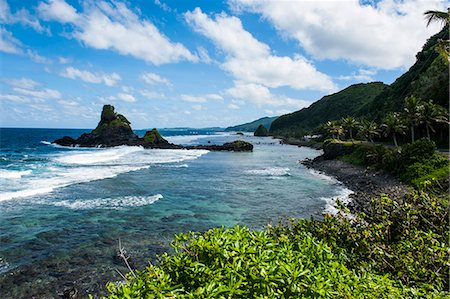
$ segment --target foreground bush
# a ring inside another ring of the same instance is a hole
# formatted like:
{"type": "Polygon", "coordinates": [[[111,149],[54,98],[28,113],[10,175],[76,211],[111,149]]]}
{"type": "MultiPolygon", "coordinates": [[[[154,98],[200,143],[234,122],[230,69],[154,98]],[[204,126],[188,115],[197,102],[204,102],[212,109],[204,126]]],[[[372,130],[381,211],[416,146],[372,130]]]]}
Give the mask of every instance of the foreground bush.
{"type": "Polygon", "coordinates": [[[108,288],[112,295],[108,298],[364,298],[400,298],[407,293],[401,286],[397,286],[387,276],[377,275],[363,271],[359,273],[348,269],[345,265],[345,256],[333,253],[328,245],[307,233],[301,232],[293,238],[288,234],[274,234],[269,231],[259,232],[240,227],[236,227],[229,229],[213,229],[203,234],[190,233],[178,235],[173,243],[175,255],[164,254],[159,265],[150,267],[133,277],[124,285],[109,284],[108,288]]]}

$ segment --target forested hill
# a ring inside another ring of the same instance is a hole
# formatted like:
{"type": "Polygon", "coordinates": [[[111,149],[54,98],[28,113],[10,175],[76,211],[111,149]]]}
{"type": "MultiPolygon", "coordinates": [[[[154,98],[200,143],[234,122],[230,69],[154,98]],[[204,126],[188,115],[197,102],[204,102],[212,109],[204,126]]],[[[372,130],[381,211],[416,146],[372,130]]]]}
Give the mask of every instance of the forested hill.
{"type": "Polygon", "coordinates": [[[335,120],[347,116],[358,117],[362,115],[366,105],[370,105],[374,99],[385,90],[388,86],[380,82],[374,82],[372,83],[352,85],[343,90],[331,95],[325,96],[308,107],[292,113],[281,116],[273,122],[270,130],[272,134],[289,135],[295,135],[307,130],[312,129],[330,120],[335,120]]]}
{"type": "Polygon", "coordinates": [[[446,25],[439,33],[431,37],[416,56],[416,63],[405,73],[389,86],[379,82],[353,85],[337,93],[324,97],[307,108],[288,114],[280,116],[271,126],[270,133],[274,135],[300,135],[328,121],[337,120],[345,116],[362,117],[379,120],[389,112],[402,110],[405,97],[412,95],[427,100],[432,100],[436,104],[448,108],[449,83],[448,60],[437,52],[436,45],[440,39],[447,39],[449,29],[446,25]]]}
{"type": "Polygon", "coordinates": [[[257,129],[259,125],[263,125],[268,129],[270,128],[272,123],[278,116],[274,117],[264,117],[254,121],[247,123],[239,125],[226,128],[225,131],[236,131],[253,132],[257,129]]]}

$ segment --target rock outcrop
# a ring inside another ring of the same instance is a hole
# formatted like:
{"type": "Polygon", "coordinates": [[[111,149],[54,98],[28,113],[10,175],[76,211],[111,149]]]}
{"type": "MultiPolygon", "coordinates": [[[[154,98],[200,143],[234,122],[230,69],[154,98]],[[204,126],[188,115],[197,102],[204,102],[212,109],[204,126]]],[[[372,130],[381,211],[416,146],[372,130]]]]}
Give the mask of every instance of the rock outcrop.
{"type": "Polygon", "coordinates": [[[225,151],[244,152],[252,151],[254,146],[250,143],[245,141],[240,140],[236,140],[236,141],[225,143],[222,145],[209,145],[187,146],[183,148],[190,149],[204,149],[214,151],[225,151]]]}
{"type": "Polygon", "coordinates": [[[142,142],[140,138],[132,131],[130,123],[125,116],[116,113],[114,107],[110,105],[104,105],[101,116],[101,119],[96,128],[90,133],[83,134],[76,140],[70,137],[66,136],[60,139],[54,141],[54,143],[65,146],[73,146],[77,145],[85,147],[109,147],[123,145],[140,145],[142,142]]]}
{"type": "Polygon", "coordinates": [[[146,148],[165,149],[204,149],[214,151],[231,151],[240,152],[253,150],[253,144],[240,140],[220,145],[183,146],[170,143],[160,135],[156,128],[146,132],[142,139],[134,133],[129,122],[125,116],[116,113],[114,107],[106,104],[103,108],[100,121],[96,128],[92,132],[83,134],[77,139],[67,136],[58,139],[52,142],[62,146],[68,146],[73,147],[77,146],[86,147],[110,147],[123,145],[134,146],[142,146],[146,148]]]}
{"type": "Polygon", "coordinates": [[[268,136],[268,131],[266,127],[264,125],[260,124],[256,130],[255,129],[254,136],[262,137],[265,136],[268,136]]]}

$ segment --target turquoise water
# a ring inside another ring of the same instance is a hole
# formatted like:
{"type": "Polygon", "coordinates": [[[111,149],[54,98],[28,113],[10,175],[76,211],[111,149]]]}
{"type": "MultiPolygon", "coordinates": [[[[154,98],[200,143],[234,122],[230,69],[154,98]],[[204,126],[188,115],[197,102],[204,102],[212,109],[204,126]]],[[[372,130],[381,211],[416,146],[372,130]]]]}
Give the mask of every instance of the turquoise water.
{"type": "Polygon", "coordinates": [[[291,217],[320,217],[329,204],[331,197],[344,196],[348,190],[331,178],[311,172],[298,162],[303,159],[316,157],[321,152],[311,149],[279,144],[278,140],[264,137],[241,136],[197,130],[171,130],[161,131],[171,142],[185,144],[220,143],[242,138],[254,144],[254,151],[249,153],[211,152],[200,150],[151,150],[127,146],[104,149],[68,149],[52,145],[48,142],[65,135],[79,136],[84,130],[5,129],[1,129],[0,172],[0,298],[55,298],[67,288],[76,287],[82,298],[88,292],[98,295],[104,292],[104,282],[121,280],[115,269],[126,273],[123,263],[116,257],[119,238],[130,256],[134,267],[141,268],[149,261],[155,261],[155,256],[165,251],[174,234],[191,230],[202,231],[213,227],[240,224],[259,230],[269,223],[276,223],[291,217]]]}

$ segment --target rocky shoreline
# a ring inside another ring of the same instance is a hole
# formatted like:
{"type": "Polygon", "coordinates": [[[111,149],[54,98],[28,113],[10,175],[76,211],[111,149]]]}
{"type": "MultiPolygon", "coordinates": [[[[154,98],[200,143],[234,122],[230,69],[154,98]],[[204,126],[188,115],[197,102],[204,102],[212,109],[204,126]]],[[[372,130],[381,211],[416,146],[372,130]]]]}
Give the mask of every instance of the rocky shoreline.
{"type": "Polygon", "coordinates": [[[326,160],[322,155],[312,160],[308,159],[300,162],[307,167],[333,177],[344,184],[346,187],[354,192],[349,197],[351,200],[347,205],[352,213],[361,212],[370,213],[371,208],[371,199],[378,197],[382,194],[386,194],[390,198],[399,202],[409,191],[409,187],[394,177],[382,171],[375,171],[353,165],[337,159],[326,160]]]}

